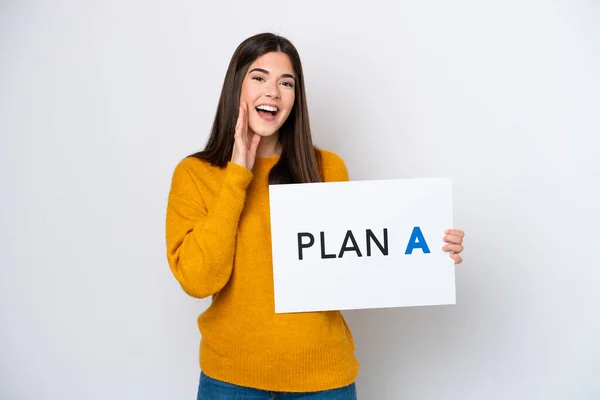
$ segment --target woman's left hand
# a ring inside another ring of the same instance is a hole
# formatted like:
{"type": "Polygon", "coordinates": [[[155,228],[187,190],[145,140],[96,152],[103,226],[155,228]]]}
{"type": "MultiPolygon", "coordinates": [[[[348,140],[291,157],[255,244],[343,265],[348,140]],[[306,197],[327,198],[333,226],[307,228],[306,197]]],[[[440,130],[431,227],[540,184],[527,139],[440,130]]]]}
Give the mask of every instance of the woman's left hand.
{"type": "Polygon", "coordinates": [[[442,250],[446,251],[450,251],[449,256],[454,260],[455,264],[459,264],[463,261],[460,255],[464,248],[462,244],[463,244],[464,233],[462,230],[448,229],[443,232],[445,233],[444,240],[447,244],[442,247],[442,250]]]}

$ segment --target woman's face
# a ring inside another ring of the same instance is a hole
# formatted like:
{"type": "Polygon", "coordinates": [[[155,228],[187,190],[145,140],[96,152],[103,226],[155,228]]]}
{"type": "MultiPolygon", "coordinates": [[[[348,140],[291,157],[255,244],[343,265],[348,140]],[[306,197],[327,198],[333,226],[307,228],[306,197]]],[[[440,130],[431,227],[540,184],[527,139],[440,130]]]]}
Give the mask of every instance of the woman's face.
{"type": "Polygon", "coordinates": [[[264,137],[271,136],[277,133],[287,118],[292,109],[295,99],[295,75],[289,57],[284,52],[270,52],[256,59],[250,66],[242,84],[240,99],[240,104],[245,101],[248,111],[248,135],[255,133],[264,137]]]}

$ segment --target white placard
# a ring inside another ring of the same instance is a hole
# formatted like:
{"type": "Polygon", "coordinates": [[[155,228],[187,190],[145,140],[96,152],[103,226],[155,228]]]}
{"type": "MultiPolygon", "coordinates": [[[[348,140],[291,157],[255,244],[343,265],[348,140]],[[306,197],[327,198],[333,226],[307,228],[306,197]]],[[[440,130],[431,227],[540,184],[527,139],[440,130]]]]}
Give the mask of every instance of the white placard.
{"type": "Polygon", "coordinates": [[[444,230],[453,226],[452,198],[452,181],[447,178],[421,178],[281,185],[270,185],[270,204],[275,303],[275,313],[415,306],[455,304],[455,277],[454,261],[442,250],[444,230]]]}

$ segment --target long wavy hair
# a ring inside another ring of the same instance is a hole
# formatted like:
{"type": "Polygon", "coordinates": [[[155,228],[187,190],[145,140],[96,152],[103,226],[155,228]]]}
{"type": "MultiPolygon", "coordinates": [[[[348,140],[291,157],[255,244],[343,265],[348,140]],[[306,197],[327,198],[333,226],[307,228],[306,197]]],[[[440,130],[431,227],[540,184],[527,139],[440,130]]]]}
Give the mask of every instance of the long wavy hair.
{"type": "Polygon", "coordinates": [[[269,183],[302,183],[319,182],[323,180],[321,156],[317,148],[313,145],[312,141],[301,60],[295,47],[288,39],[271,33],[260,33],[245,40],[237,47],[231,59],[227,70],[210,136],[204,150],[191,155],[223,169],[231,158],[234,144],[234,136],[242,84],[249,67],[259,57],[270,52],[281,52],[287,54],[290,59],[296,76],[294,105],[288,117],[279,130],[279,141],[282,150],[278,161],[269,173],[269,183]]]}

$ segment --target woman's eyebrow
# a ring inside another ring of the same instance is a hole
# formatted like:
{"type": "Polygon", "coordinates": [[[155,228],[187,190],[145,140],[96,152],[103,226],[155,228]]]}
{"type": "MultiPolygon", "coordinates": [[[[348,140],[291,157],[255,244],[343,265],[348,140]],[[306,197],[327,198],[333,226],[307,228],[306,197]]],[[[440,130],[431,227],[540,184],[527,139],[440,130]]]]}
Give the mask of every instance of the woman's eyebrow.
{"type": "MultiPolygon", "coordinates": [[[[255,71],[263,73],[267,75],[271,74],[267,70],[260,68],[254,68],[248,73],[251,73],[255,71]]],[[[295,78],[293,75],[289,74],[282,74],[282,76],[280,77],[286,78],[290,78],[295,80],[295,78]]]]}

